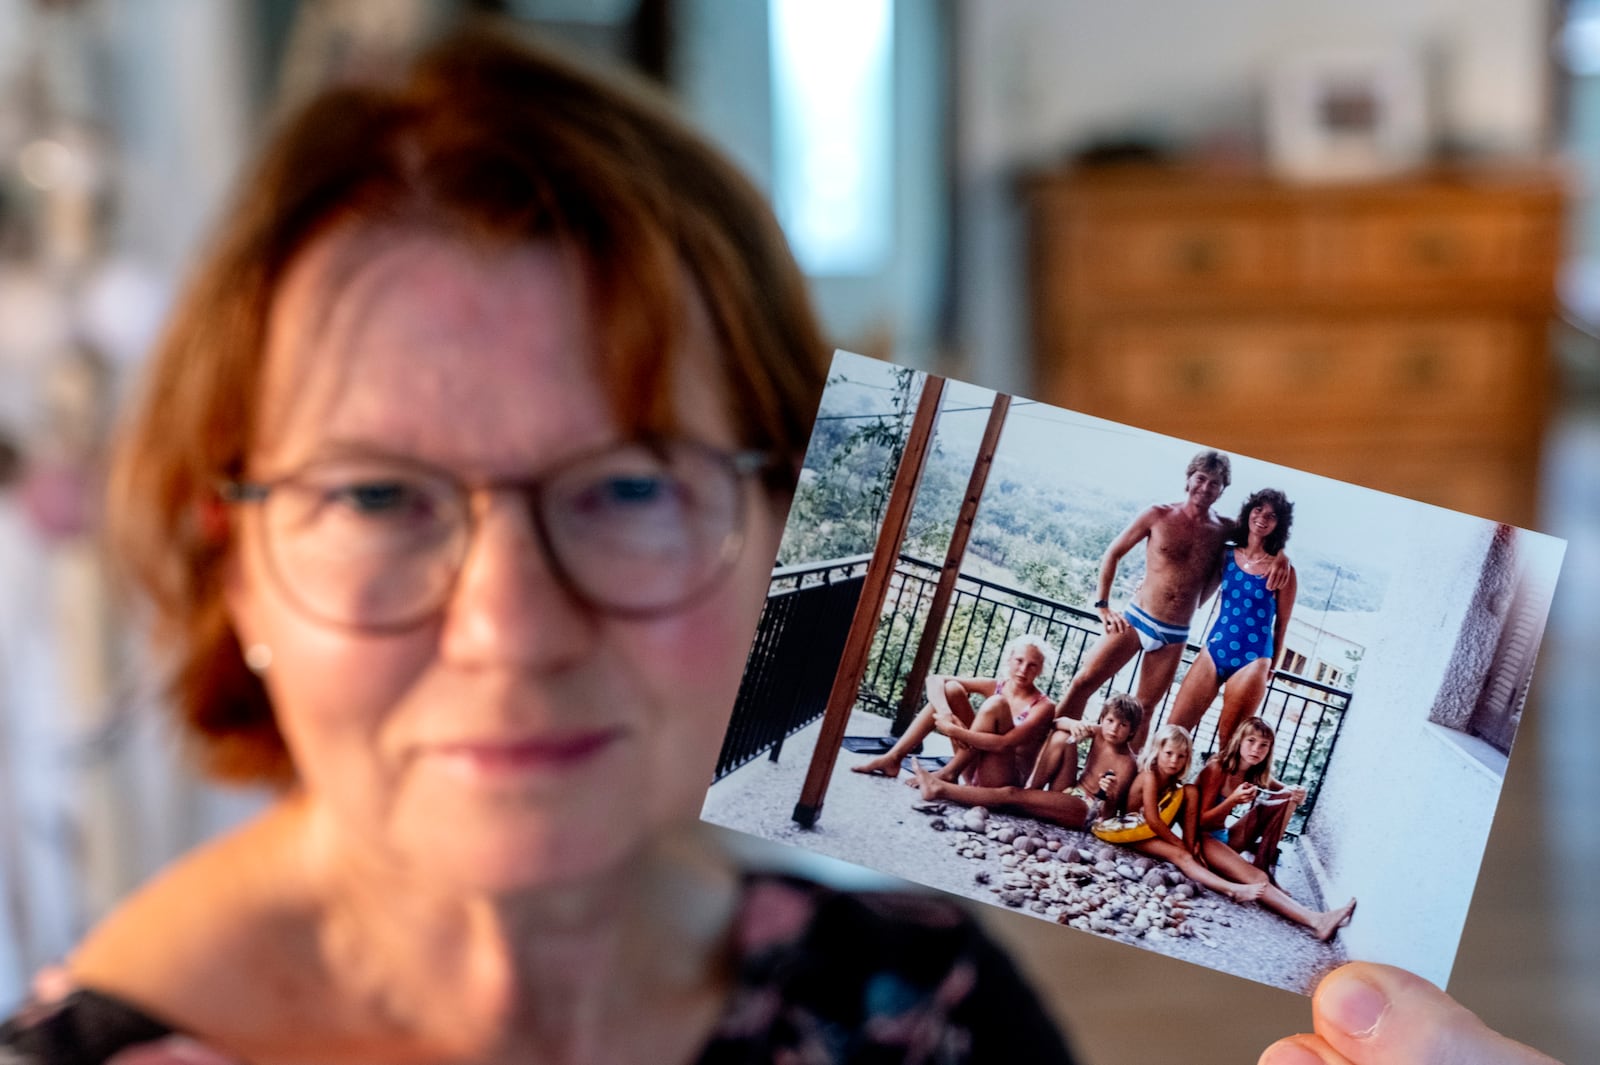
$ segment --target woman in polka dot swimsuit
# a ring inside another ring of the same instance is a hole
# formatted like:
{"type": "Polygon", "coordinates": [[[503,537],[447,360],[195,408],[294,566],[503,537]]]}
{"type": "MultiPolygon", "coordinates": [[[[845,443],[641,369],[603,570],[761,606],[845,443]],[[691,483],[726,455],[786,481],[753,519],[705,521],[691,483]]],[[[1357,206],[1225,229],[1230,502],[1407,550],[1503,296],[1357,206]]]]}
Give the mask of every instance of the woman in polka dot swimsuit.
{"type": "Polygon", "coordinates": [[[1218,749],[1225,748],[1237,724],[1258,712],[1272,675],[1282,658],[1284,639],[1296,595],[1297,577],[1291,566],[1289,579],[1277,593],[1267,589],[1266,573],[1274,557],[1283,550],[1292,523],[1293,507],[1282,491],[1269,488],[1254,492],[1245,502],[1236,525],[1235,546],[1225,550],[1217,616],[1202,650],[1186,675],[1174,703],[1171,720],[1193,730],[1221,689],[1223,700],[1217,740],[1218,749]]]}

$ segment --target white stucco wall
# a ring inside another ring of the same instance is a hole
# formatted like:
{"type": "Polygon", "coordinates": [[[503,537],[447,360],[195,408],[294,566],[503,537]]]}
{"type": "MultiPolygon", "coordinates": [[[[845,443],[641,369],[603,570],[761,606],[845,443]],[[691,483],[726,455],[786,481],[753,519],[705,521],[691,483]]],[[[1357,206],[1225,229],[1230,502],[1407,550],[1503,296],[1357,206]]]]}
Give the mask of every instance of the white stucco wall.
{"type": "Polygon", "coordinates": [[[1334,905],[1353,895],[1360,901],[1356,918],[1340,937],[1352,957],[1401,964],[1441,984],[1446,982],[1472,893],[1504,771],[1488,745],[1429,722],[1490,547],[1494,525],[1430,507],[1419,507],[1391,543],[1398,557],[1384,606],[1362,665],[1355,695],[1304,838],[1327,903],[1334,905]]]}

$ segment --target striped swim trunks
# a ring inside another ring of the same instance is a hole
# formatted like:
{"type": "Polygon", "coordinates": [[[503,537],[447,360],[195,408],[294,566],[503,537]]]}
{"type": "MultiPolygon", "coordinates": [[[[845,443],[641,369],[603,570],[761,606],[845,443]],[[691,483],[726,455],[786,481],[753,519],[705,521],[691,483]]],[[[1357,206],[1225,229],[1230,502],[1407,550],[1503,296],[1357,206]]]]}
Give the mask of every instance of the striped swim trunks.
{"type": "Polygon", "coordinates": [[[1141,645],[1146,652],[1156,651],[1165,646],[1186,643],[1189,637],[1189,630],[1187,626],[1177,626],[1158,620],[1146,612],[1136,604],[1130,604],[1123,615],[1139,635],[1141,645]]]}

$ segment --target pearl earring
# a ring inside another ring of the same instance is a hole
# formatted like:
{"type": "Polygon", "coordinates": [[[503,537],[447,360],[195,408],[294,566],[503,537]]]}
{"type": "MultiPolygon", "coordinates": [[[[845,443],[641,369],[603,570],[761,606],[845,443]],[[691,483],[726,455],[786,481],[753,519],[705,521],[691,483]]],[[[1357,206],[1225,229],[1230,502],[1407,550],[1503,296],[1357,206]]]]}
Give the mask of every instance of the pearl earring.
{"type": "Polygon", "coordinates": [[[264,674],[270,666],[272,659],[272,651],[266,644],[257,643],[249,646],[244,653],[245,663],[250,670],[257,674],[264,674]]]}

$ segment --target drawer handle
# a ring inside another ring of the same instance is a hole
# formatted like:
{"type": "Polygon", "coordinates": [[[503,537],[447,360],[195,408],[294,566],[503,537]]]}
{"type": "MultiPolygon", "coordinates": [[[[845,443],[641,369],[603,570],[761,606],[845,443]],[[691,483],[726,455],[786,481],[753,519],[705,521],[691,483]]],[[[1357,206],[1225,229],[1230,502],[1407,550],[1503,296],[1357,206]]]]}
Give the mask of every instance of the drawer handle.
{"type": "Polygon", "coordinates": [[[1182,240],[1177,249],[1177,261],[1180,269],[1187,274],[1199,276],[1210,275],[1216,271],[1221,262],[1221,251],[1219,242],[1213,237],[1195,237],[1182,240]]]}
{"type": "Polygon", "coordinates": [[[1421,390],[1431,388],[1441,383],[1442,377],[1443,360],[1439,352],[1432,348],[1415,348],[1405,354],[1400,366],[1402,383],[1404,387],[1415,390],[1421,390]]]}
{"type": "Polygon", "coordinates": [[[1209,392],[1212,388],[1213,374],[1209,360],[1199,357],[1193,357],[1182,360],[1179,364],[1177,378],[1182,391],[1192,394],[1209,392]]]}
{"type": "Polygon", "coordinates": [[[1311,387],[1325,383],[1334,360],[1330,350],[1323,348],[1305,348],[1291,351],[1287,354],[1289,373],[1296,387],[1311,387]]]}
{"type": "Polygon", "coordinates": [[[1434,268],[1442,268],[1454,264],[1458,259],[1457,242],[1447,233],[1435,231],[1419,234],[1412,245],[1416,260],[1423,265],[1434,268]]]}

